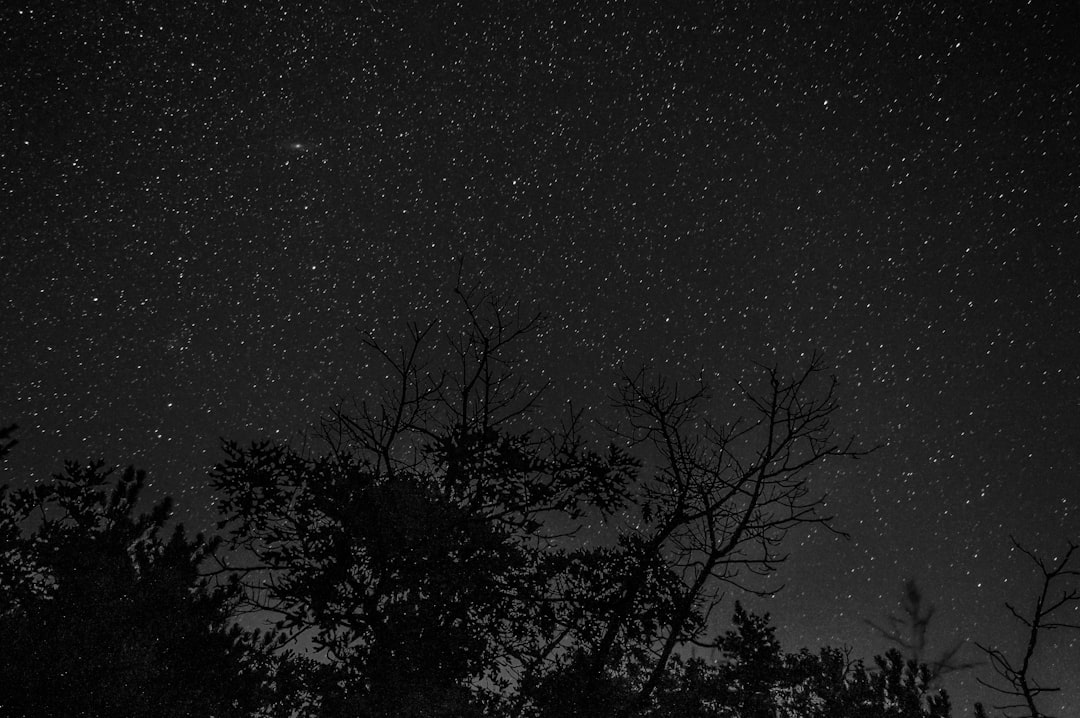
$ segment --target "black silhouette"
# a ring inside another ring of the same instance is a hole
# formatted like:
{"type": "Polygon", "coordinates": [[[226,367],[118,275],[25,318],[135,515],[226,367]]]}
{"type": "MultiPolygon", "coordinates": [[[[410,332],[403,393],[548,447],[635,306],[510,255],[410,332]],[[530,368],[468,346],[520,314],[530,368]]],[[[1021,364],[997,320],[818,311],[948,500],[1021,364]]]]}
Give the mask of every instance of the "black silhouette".
{"type": "MultiPolygon", "coordinates": [[[[1079,546],[1070,542],[1061,559],[1055,562],[1048,562],[1012,538],[1013,546],[1031,560],[1041,572],[1041,585],[1035,599],[1035,606],[1026,614],[1007,602],[1006,606],[1012,616],[1028,628],[1028,637],[1021,659],[1010,659],[1001,649],[983,644],[977,644],[986,654],[998,680],[993,683],[979,679],[982,684],[1005,698],[1007,702],[994,705],[995,709],[1012,718],[1052,718],[1038,707],[1037,699],[1043,694],[1056,692],[1060,688],[1041,685],[1032,673],[1032,660],[1036,653],[1041,632],[1059,629],[1080,630],[1080,624],[1058,618],[1070,604],[1080,604],[1080,589],[1076,585],[1075,579],[1080,576],[1080,570],[1071,563],[1079,546]],[[1074,578],[1073,585],[1059,588],[1062,582],[1074,578]],[[1013,713],[1016,709],[1024,712],[1013,713]]],[[[985,709],[979,705],[979,715],[985,715],[985,709]]]]}
{"type": "MultiPolygon", "coordinates": [[[[100,463],[70,464],[48,484],[0,492],[0,709],[12,716],[255,716],[329,718],[403,716],[669,717],[948,718],[951,706],[939,679],[969,664],[957,661],[958,644],[933,661],[926,657],[926,632],[933,614],[913,582],[907,583],[902,616],[873,626],[896,646],[866,665],[838,647],[784,654],[769,620],[735,603],[731,630],[717,634],[713,618],[727,591],[768,596],[789,532],[817,525],[838,532],[807,479],[819,465],[868,453],[834,432],[835,387],[817,355],[790,377],[775,366],[760,366],[760,386],[739,387],[747,412],[725,423],[708,415],[709,387],[701,380],[688,389],[644,371],[624,373],[612,402],[623,422],[593,429],[578,411],[552,423],[539,410],[544,389],[517,376],[518,346],[540,327],[541,316],[524,317],[474,289],[458,288],[465,328],[456,334],[414,324],[404,347],[394,352],[370,338],[365,346],[386,362],[391,381],[378,399],[337,407],[303,444],[223,442],[224,457],[210,474],[221,509],[220,538],[189,537],[179,525],[165,538],[171,508],[166,498],[141,516],[136,510],[146,475],[131,468],[117,478],[100,463]],[[235,619],[252,610],[277,620],[273,632],[242,631],[235,619]],[[704,648],[718,661],[687,656],[704,648]],[[300,642],[316,647],[316,656],[299,652],[300,642]],[[603,541],[589,531],[606,523],[603,541]]],[[[1040,630],[1070,626],[1050,615],[1080,598],[1075,588],[1051,596],[1051,583],[1080,574],[1070,563],[1075,545],[1053,567],[1016,544],[1043,570],[1044,582],[1032,619],[1009,607],[1031,630],[1026,654],[1017,666],[999,650],[982,647],[1007,687],[995,687],[1036,717],[1040,687],[1029,671],[1040,630]]],[[[13,427],[0,429],[0,459],[14,446],[13,427]]]]}
{"type": "MultiPolygon", "coordinates": [[[[659,718],[715,718],[730,716],[741,718],[772,718],[780,714],[808,718],[946,718],[951,714],[948,694],[931,686],[930,666],[906,660],[895,649],[875,658],[871,668],[839,649],[825,648],[816,654],[804,650],[796,654],[783,654],[768,617],[753,615],[736,602],[732,629],[714,641],[722,660],[711,662],[676,655],[658,685],[647,708],[641,707],[637,715],[659,718]]],[[[537,694],[544,718],[559,718],[584,715],[612,717],[625,713],[624,706],[637,695],[630,676],[609,674],[595,687],[589,686],[587,658],[579,656],[560,671],[550,676],[537,694]]]]}
{"type": "Polygon", "coordinates": [[[241,576],[252,605],[281,615],[281,630],[310,634],[331,660],[345,668],[357,697],[373,715],[401,715],[403,702],[450,714],[465,710],[459,697],[444,706],[436,696],[465,696],[470,685],[494,686],[488,701],[512,697],[502,710],[519,713],[540,698],[554,676],[578,682],[581,691],[559,690],[561,703],[575,694],[591,705],[612,676],[636,675],[612,704],[627,715],[647,708],[678,648],[702,640],[723,586],[738,586],[744,572],[768,577],[785,557],[778,547],[789,530],[806,524],[831,525],[807,483],[807,470],[830,457],[856,457],[863,453],[833,435],[834,383],[824,378],[817,357],[791,379],[774,367],[764,369],[764,391],[743,390],[751,414],[727,425],[708,422],[703,412],[709,389],[702,383],[688,393],[647,373],[625,374],[616,401],[627,422],[610,430],[606,450],[593,450],[582,437],[579,414],[544,432],[534,427],[539,392],[515,376],[510,359],[516,343],[537,329],[538,316],[523,319],[475,290],[458,289],[465,317],[465,332],[448,338],[451,370],[436,371],[426,359],[434,327],[413,327],[408,344],[397,353],[367,342],[388,364],[393,384],[382,402],[338,410],[322,426],[323,453],[276,444],[225,445],[227,459],[213,471],[214,486],[225,496],[223,529],[246,563],[220,561],[219,571],[241,576]],[[556,539],[579,532],[585,519],[610,517],[618,509],[635,518],[620,529],[615,546],[564,548],[556,539]],[[627,451],[639,450],[658,458],[648,471],[627,451]]]}
{"type": "Polygon", "coordinates": [[[413,327],[410,344],[398,354],[385,351],[373,341],[368,346],[387,360],[394,379],[389,394],[379,406],[359,405],[353,414],[339,409],[323,426],[324,454],[264,442],[245,448],[226,443],[227,458],[213,472],[214,485],[223,495],[224,529],[247,563],[220,562],[219,571],[240,576],[252,605],[281,615],[280,628],[292,634],[307,633],[345,673],[362,709],[376,715],[439,714],[462,715],[473,694],[467,688],[482,680],[497,688],[509,686],[510,675],[532,676],[567,635],[567,612],[586,610],[580,601],[554,593],[553,586],[589,564],[552,551],[556,535],[571,533],[588,513],[609,515],[625,501],[637,463],[614,445],[601,453],[588,448],[578,434],[576,415],[557,431],[539,432],[525,423],[540,396],[506,371],[508,352],[536,326],[536,317],[520,322],[494,301],[477,302],[475,292],[459,290],[469,329],[451,344],[454,372],[430,370],[423,357],[432,328],[413,327]]]}
{"type": "Polygon", "coordinates": [[[776,367],[764,367],[765,390],[742,389],[751,413],[726,425],[710,422],[702,413],[710,389],[702,382],[687,394],[663,378],[650,380],[644,372],[624,375],[617,404],[627,417],[627,426],[615,432],[635,447],[644,445],[659,458],[654,472],[645,478],[634,497],[643,525],[621,536],[631,558],[631,569],[619,578],[618,595],[593,656],[595,672],[600,673],[612,660],[612,652],[648,582],[660,583],[650,590],[666,597],[668,613],[643,640],[659,656],[646,667],[647,676],[635,700],[644,705],[662,680],[667,662],[679,646],[700,641],[724,586],[736,586],[762,595],[771,591],[742,582],[743,571],[767,577],[787,558],[778,547],[791,529],[813,524],[831,528],[831,518],[819,513],[825,495],[811,493],[806,472],[829,457],[858,457],[866,453],[853,448],[853,440],[836,438],[830,422],[836,409],[834,380],[815,385],[823,367],[815,355],[802,372],[785,379],[776,367]]]}
{"type": "Polygon", "coordinates": [[[0,489],[0,524],[5,551],[0,582],[0,711],[6,716],[247,716],[259,706],[261,678],[250,664],[260,648],[252,637],[229,625],[231,594],[227,589],[210,590],[200,582],[196,567],[214,545],[200,537],[190,538],[178,526],[167,539],[161,535],[171,510],[168,500],[157,504],[144,516],[134,512],[146,475],[128,468],[117,480],[99,463],[84,465],[68,462],[64,473],[32,489],[0,489]]]}

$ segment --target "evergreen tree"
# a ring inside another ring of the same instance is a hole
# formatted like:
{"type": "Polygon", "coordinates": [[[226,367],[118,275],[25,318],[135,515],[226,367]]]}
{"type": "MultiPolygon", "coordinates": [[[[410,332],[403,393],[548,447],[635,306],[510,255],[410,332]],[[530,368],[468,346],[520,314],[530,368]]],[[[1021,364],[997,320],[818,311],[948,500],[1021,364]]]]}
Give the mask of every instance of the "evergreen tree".
{"type": "Polygon", "coordinates": [[[0,613],[0,713],[7,716],[248,716],[260,705],[261,679],[254,668],[261,648],[228,621],[235,594],[227,588],[212,589],[199,579],[198,565],[214,545],[200,537],[190,538],[179,525],[167,537],[163,536],[171,507],[167,500],[155,505],[148,514],[136,515],[135,508],[145,484],[145,474],[128,468],[116,481],[100,462],[84,465],[68,462],[64,473],[32,489],[0,490],[0,519],[6,546],[0,563],[4,583],[0,613]]]}
{"type": "Polygon", "coordinates": [[[726,703],[736,710],[738,715],[745,718],[772,718],[774,702],[773,691],[781,688],[788,683],[785,659],[768,614],[758,616],[747,612],[740,602],[736,602],[732,621],[735,629],[725,633],[716,644],[724,653],[726,664],[720,671],[716,679],[723,684],[727,694],[726,703]]]}
{"type": "Polygon", "coordinates": [[[736,603],[732,627],[713,644],[723,653],[714,664],[697,658],[674,662],[651,707],[639,714],[653,718],[682,716],[724,718],[950,718],[950,705],[947,693],[932,686],[932,666],[906,659],[895,649],[875,658],[872,667],[851,658],[846,651],[828,646],[815,653],[805,649],[792,655],[783,653],[767,614],[759,617],[736,603]]]}

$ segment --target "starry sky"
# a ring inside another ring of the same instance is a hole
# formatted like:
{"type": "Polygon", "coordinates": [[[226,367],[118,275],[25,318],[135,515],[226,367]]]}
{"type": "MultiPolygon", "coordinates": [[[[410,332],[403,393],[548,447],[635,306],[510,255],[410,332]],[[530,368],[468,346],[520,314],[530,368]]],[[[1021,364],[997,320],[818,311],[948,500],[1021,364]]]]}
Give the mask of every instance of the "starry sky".
{"type": "MultiPolygon", "coordinates": [[[[360,350],[359,330],[393,341],[408,320],[446,316],[459,258],[472,277],[550,318],[522,368],[553,383],[548,406],[571,400],[601,416],[619,366],[647,364],[676,378],[704,369],[728,386],[756,360],[792,365],[822,349],[841,383],[842,426],[884,449],[818,478],[848,542],[826,533],[792,537],[783,593],[747,603],[774,616],[784,648],[846,643],[865,656],[887,647],[862,621],[896,609],[904,579],[915,577],[938,608],[931,643],[966,638],[1021,649],[1002,602],[1032,603],[1036,576],[1009,544],[1010,535],[1050,557],[1080,537],[1080,60],[1073,44],[1080,25],[1077,3],[515,2],[132,3],[101,0],[76,4],[40,2],[0,10],[0,211],[0,422],[22,427],[2,481],[44,479],[68,457],[145,467],[155,495],[173,494],[186,523],[209,527],[214,507],[204,473],[219,457],[218,438],[295,437],[340,399],[365,395],[381,375],[360,350]]],[[[1038,675],[1067,687],[1045,707],[1080,715],[1080,634],[1048,636],[1038,675]]],[[[978,692],[970,672],[948,683],[965,716],[978,692]]]]}

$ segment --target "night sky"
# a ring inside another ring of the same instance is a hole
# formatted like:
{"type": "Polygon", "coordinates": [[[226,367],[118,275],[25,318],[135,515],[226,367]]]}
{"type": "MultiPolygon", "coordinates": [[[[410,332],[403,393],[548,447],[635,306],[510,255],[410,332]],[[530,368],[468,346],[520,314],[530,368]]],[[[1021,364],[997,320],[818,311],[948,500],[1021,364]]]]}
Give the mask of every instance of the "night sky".
{"type": "MultiPolygon", "coordinates": [[[[296,437],[341,398],[365,396],[380,374],[361,351],[359,330],[393,342],[409,320],[447,316],[459,257],[473,279],[551,318],[522,369],[553,382],[548,407],[569,399],[602,417],[618,366],[648,364],[674,377],[693,377],[703,368],[727,387],[759,360],[794,367],[814,349],[822,349],[840,381],[841,427],[886,447],[861,462],[831,467],[816,479],[849,542],[827,533],[793,536],[780,595],[746,603],[772,613],[785,649],[847,644],[866,657],[888,647],[863,621],[896,609],[904,579],[914,577],[938,607],[931,638],[965,638],[1022,649],[1003,601],[1032,605],[1037,576],[1009,544],[1010,535],[1050,557],[1080,537],[1080,183],[1080,5],[1070,3],[673,3],[529,2],[404,3],[374,0],[286,5],[225,2],[29,4],[0,12],[0,423],[18,422],[20,438],[0,481],[44,480],[66,457],[135,464],[150,471],[152,494],[174,494],[187,524],[206,529],[214,516],[205,470],[220,458],[217,438],[296,437]]],[[[1045,707],[1080,715],[1080,632],[1046,635],[1038,676],[1067,689],[1045,707]]],[[[970,673],[947,684],[965,716],[978,692],[970,673]]]]}

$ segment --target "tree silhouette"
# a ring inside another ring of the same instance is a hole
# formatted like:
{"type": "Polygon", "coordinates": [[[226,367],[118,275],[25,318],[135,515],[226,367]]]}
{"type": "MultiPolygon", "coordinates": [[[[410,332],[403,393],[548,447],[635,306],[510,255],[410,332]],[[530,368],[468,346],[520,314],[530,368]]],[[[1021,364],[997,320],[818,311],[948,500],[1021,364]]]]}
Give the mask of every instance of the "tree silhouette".
{"type": "Polygon", "coordinates": [[[603,450],[583,438],[580,413],[548,426],[537,410],[544,387],[534,388],[517,374],[516,349],[538,330],[540,318],[511,311],[490,295],[458,286],[464,330],[443,333],[446,363],[437,364],[436,325],[411,325],[404,347],[391,351],[369,337],[365,347],[383,360],[390,379],[382,396],[336,408],[312,441],[299,447],[264,441],[245,447],[225,442],[226,458],[212,472],[233,557],[220,559],[219,572],[239,576],[251,607],[278,613],[282,631],[308,634],[347,675],[366,712],[401,715],[402,705],[425,704],[428,715],[463,710],[459,699],[442,708],[437,697],[472,692],[478,703],[504,700],[500,711],[516,714],[573,707],[574,695],[595,708],[596,695],[609,695],[605,707],[626,715],[649,708],[678,647],[701,641],[724,586],[769,592],[746,583],[744,574],[770,575],[786,557],[779,547],[791,529],[831,523],[820,511],[825,493],[810,490],[809,471],[829,459],[858,457],[865,453],[834,434],[835,388],[817,356],[790,378],[777,367],[761,367],[762,387],[741,387],[748,413],[741,419],[717,424],[707,417],[708,388],[702,383],[690,391],[644,372],[624,374],[614,405],[626,421],[605,431],[603,450]],[[564,542],[591,521],[616,517],[621,526],[612,545],[571,544],[564,542]]]}
{"type": "MultiPolygon", "coordinates": [[[[29,603],[47,596],[50,582],[46,569],[40,562],[32,539],[24,535],[23,523],[34,508],[36,500],[31,492],[12,492],[7,485],[0,485],[0,587],[0,615],[5,615],[29,603]]],[[[13,424],[0,429],[0,460],[4,459],[16,442],[13,435],[17,427],[13,424]]]]}
{"type": "Polygon", "coordinates": [[[927,658],[927,634],[936,609],[934,605],[926,602],[917,584],[912,578],[905,582],[901,604],[902,616],[888,614],[884,622],[865,621],[882,636],[902,650],[907,658],[921,664],[926,664],[930,671],[930,683],[935,683],[943,676],[955,671],[970,669],[980,664],[976,662],[964,661],[959,659],[958,655],[964,644],[963,640],[953,643],[932,660],[927,658]]]}
{"type": "Polygon", "coordinates": [[[848,652],[827,646],[815,654],[804,649],[796,654],[783,654],[767,615],[759,616],[747,612],[736,602],[733,627],[716,642],[726,657],[715,675],[723,690],[721,702],[732,710],[731,715],[768,718],[779,715],[806,718],[948,718],[950,711],[948,695],[932,687],[931,666],[904,658],[895,648],[873,659],[873,667],[868,667],[860,660],[852,660],[848,652]]]}
{"type": "Polygon", "coordinates": [[[464,692],[486,678],[488,686],[506,687],[511,673],[524,679],[540,670],[567,632],[557,622],[551,586],[576,567],[552,550],[557,536],[571,533],[587,514],[608,515],[620,506],[637,467],[634,459],[614,446],[596,453],[580,439],[574,414],[559,428],[542,432],[522,422],[532,414],[542,388],[531,389],[511,373],[510,353],[536,326],[537,318],[511,313],[490,297],[458,288],[466,330],[445,336],[453,370],[431,370],[426,357],[434,327],[412,326],[406,347],[393,353],[369,338],[367,347],[385,360],[393,381],[381,401],[337,409],[324,423],[319,436],[323,452],[271,443],[225,444],[226,458],[213,472],[213,484],[222,494],[223,528],[246,562],[221,560],[220,571],[240,576],[252,605],[279,614],[283,631],[309,632],[331,660],[344,666],[363,708],[372,715],[460,714],[464,692]]]}
{"type": "MultiPolygon", "coordinates": [[[[907,658],[894,649],[867,665],[838,648],[784,654],[768,615],[756,616],[736,601],[731,629],[708,641],[714,611],[729,590],[767,596],[789,532],[819,525],[835,531],[810,473],[827,462],[867,453],[835,433],[836,385],[816,355],[791,376],[776,366],[761,366],[758,383],[739,387],[744,413],[726,423],[710,415],[711,389],[702,381],[688,389],[644,371],[623,373],[612,404],[622,420],[587,433],[581,412],[554,421],[538,411],[543,390],[518,377],[519,347],[539,330],[540,317],[512,312],[490,295],[458,286],[464,328],[458,332],[411,324],[404,347],[393,352],[369,337],[364,346],[385,363],[390,381],[376,398],[337,406],[303,444],[222,442],[225,456],[210,474],[220,499],[222,539],[188,538],[181,526],[164,538],[171,505],[164,500],[144,515],[134,513],[146,475],[130,469],[117,479],[101,464],[67,464],[64,473],[34,489],[0,489],[0,635],[7,646],[0,655],[0,705],[12,715],[196,715],[325,718],[401,716],[652,717],[948,718],[948,696],[933,685],[952,660],[924,663],[925,629],[931,615],[912,583],[904,605],[913,629],[907,658]],[[278,629],[261,639],[231,624],[240,610],[269,612],[278,629]],[[320,652],[314,659],[291,650],[290,641],[306,634],[320,652]],[[721,653],[716,663],[685,656],[693,645],[721,653]],[[577,540],[597,522],[610,524],[602,541],[577,540]]],[[[13,429],[0,430],[0,458],[11,448],[13,429]]],[[[903,642],[899,619],[887,637],[903,642]]]]}
{"type": "Polygon", "coordinates": [[[233,598],[227,589],[210,590],[199,581],[198,564],[213,546],[199,537],[189,538],[179,525],[167,539],[161,536],[171,509],[168,500],[157,504],[146,515],[133,514],[146,476],[129,468],[116,481],[100,462],[84,465],[68,462],[63,473],[32,489],[0,489],[0,525],[4,530],[3,590],[0,612],[0,713],[12,716],[246,716],[259,706],[262,681],[252,663],[263,646],[227,623],[233,598]]]}
{"type": "MultiPolygon", "coordinates": [[[[795,654],[783,653],[768,615],[761,616],[751,613],[736,601],[731,628],[713,642],[722,654],[717,662],[675,655],[648,706],[639,708],[638,715],[654,718],[754,718],[949,718],[950,706],[948,695],[930,684],[931,666],[907,660],[895,648],[875,658],[871,667],[851,658],[848,651],[827,646],[815,654],[805,649],[795,654]]],[[[617,700],[626,700],[633,689],[624,684],[607,683],[595,715],[618,715],[617,700]]],[[[558,685],[567,689],[563,695],[573,695],[574,683],[566,680],[558,685]]],[[[563,710],[551,715],[584,715],[563,710]]]]}
{"type": "Polygon", "coordinates": [[[769,624],[770,615],[759,616],[746,612],[740,603],[736,602],[732,621],[735,629],[725,633],[716,644],[727,656],[727,663],[718,675],[728,690],[727,702],[734,708],[739,716],[747,718],[772,718],[774,713],[772,689],[789,681],[781,647],[775,636],[775,628],[769,624]]]}
{"type": "MultiPolygon", "coordinates": [[[[1006,603],[1006,607],[1016,620],[1028,629],[1026,645],[1021,659],[1011,659],[1000,649],[982,644],[977,644],[985,653],[999,680],[997,684],[978,679],[980,683],[1004,697],[1008,702],[995,705],[996,709],[1013,718],[1052,718],[1038,707],[1038,699],[1042,694],[1056,692],[1060,688],[1041,685],[1033,675],[1033,661],[1042,632],[1061,629],[1080,629],[1080,624],[1061,620],[1057,617],[1071,604],[1080,604],[1080,589],[1075,586],[1060,589],[1060,594],[1055,592],[1062,581],[1080,577],[1080,569],[1072,564],[1079,546],[1070,542],[1060,561],[1048,562],[1012,538],[1013,546],[1031,560],[1041,572],[1041,585],[1036,596],[1034,606],[1029,614],[1023,613],[1011,604],[1006,603]]],[[[976,708],[985,716],[985,709],[980,705],[976,708]]]]}
{"type": "Polygon", "coordinates": [[[663,679],[668,661],[680,645],[699,643],[725,586],[765,594],[775,589],[754,588],[744,580],[743,572],[768,577],[787,557],[779,548],[790,530],[815,525],[831,528],[831,517],[819,513],[826,495],[812,490],[808,471],[830,458],[856,458],[867,453],[853,447],[853,440],[836,437],[831,421],[838,408],[835,396],[835,380],[824,377],[821,359],[815,355],[802,370],[788,378],[776,367],[762,367],[764,389],[740,387],[749,413],[724,425],[709,420],[704,409],[711,392],[703,381],[687,392],[664,378],[651,379],[645,372],[624,375],[617,402],[626,417],[626,425],[614,431],[626,441],[658,457],[654,471],[644,479],[635,498],[642,522],[620,538],[633,557],[631,569],[619,578],[619,593],[608,615],[593,659],[596,676],[609,665],[619,640],[633,625],[635,605],[644,597],[651,603],[660,595],[669,610],[643,639],[652,653],[634,703],[643,707],[663,679]]]}

